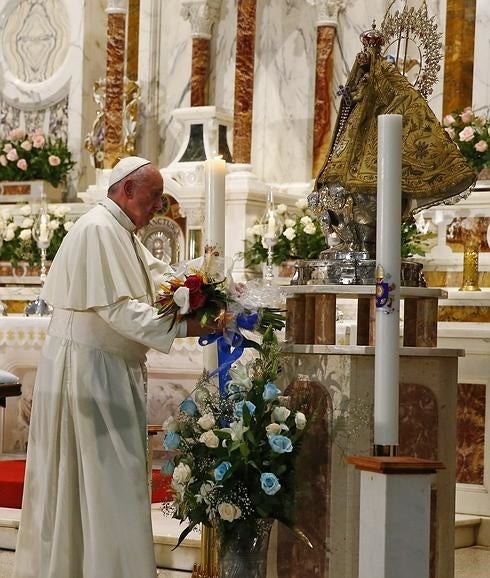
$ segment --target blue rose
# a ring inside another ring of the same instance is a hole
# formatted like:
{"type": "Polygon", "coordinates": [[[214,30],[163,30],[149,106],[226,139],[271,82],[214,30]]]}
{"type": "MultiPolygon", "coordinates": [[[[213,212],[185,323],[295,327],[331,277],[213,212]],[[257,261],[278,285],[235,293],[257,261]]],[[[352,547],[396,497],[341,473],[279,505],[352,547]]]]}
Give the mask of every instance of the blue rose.
{"type": "Polygon", "coordinates": [[[263,399],[266,401],[271,401],[275,399],[279,396],[281,392],[277,386],[273,383],[269,382],[265,384],[263,394],[263,399]]]}
{"type": "Polygon", "coordinates": [[[262,490],[268,495],[273,495],[277,493],[281,489],[281,485],[277,477],[273,473],[265,472],[267,473],[262,473],[260,478],[261,486],[262,490]]]}
{"type": "Polygon", "coordinates": [[[193,416],[197,413],[198,409],[196,404],[195,403],[191,398],[186,398],[180,405],[180,410],[188,415],[192,417],[193,416]]]}
{"type": "Polygon", "coordinates": [[[177,433],[172,431],[168,431],[170,432],[167,432],[164,439],[163,444],[164,449],[168,450],[172,450],[177,449],[180,445],[181,440],[181,436],[177,433]]]}
{"type": "Polygon", "coordinates": [[[293,448],[291,441],[287,436],[281,435],[273,435],[268,438],[269,444],[271,448],[274,452],[282,454],[283,453],[290,453],[293,448]]]}
{"type": "Polygon", "coordinates": [[[175,465],[172,459],[165,459],[162,464],[161,469],[163,475],[172,475],[175,468],[175,465]]]}
{"type": "Polygon", "coordinates": [[[225,462],[220,463],[220,465],[215,468],[214,473],[214,477],[217,482],[222,481],[227,472],[232,468],[231,463],[227,461],[223,461],[225,462]]]}
{"type": "Polygon", "coordinates": [[[247,400],[244,401],[239,401],[239,402],[235,404],[234,415],[238,418],[242,418],[243,416],[243,408],[245,404],[251,416],[255,413],[256,406],[253,403],[247,400]]]}

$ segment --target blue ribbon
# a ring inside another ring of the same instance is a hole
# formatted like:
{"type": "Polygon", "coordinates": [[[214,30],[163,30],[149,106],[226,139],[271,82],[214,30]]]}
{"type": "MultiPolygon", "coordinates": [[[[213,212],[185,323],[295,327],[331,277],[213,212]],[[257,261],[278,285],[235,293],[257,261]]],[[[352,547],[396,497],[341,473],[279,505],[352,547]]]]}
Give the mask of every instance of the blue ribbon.
{"type": "Polygon", "coordinates": [[[233,363],[239,359],[247,347],[256,347],[256,342],[245,338],[240,331],[240,328],[251,330],[255,327],[258,319],[258,313],[247,314],[241,313],[235,319],[236,329],[219,334],[218,333],[200,337],[198,342],[202,347],[213,343],[217,343],[218,361],[218,367],[210,373],[210,376],[218,375],[219,391],[221,397],[227,397],[226,386],[228,379],[228,372],[233,363]]]}

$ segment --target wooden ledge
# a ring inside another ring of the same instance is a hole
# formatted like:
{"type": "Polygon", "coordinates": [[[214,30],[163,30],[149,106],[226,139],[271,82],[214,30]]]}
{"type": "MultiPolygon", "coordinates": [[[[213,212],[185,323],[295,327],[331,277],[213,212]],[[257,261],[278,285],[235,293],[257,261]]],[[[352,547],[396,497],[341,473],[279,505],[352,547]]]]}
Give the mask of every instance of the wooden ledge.
{"type": "Polygon", "coordinates": [[[163,431],[163,427],[160,425],[147,425],[147,432],[149,436],[155,435],[163,431]]]}
{"type": "Polygon", "coordinates": [[[354,465],[358,470],[365,471],[369,471],[386,474],[430,474],[435,473],[439,469],[444,469],[445,467],[441,461],[429,460],[411,457],[398,456],[394,457],[370,456],[349,456],[345,459],[348,463],[354,465]]]}

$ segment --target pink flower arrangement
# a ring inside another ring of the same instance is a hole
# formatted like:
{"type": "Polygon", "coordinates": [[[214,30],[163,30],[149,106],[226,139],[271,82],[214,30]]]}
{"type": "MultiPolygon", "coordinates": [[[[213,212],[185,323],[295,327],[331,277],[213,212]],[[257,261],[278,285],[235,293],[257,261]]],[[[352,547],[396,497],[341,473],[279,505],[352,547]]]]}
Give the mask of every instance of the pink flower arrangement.
{"type": "Polygon", "coordinates": [[[65,179],[67,174],[75,164],[65,142],[61,139],[46,138],[40,131],[29,134],[19,127],[10,131],[8,138],[0,140],[0,181],[24,181],[41,179],[49,182],[56,187],[65,179]]]}
{"type": "Polygon", "coordinates": [[[483,169],[490,167],[490,118],[488,116],[481,116],[476,114],[471,107],[467,107],[462,111],[446,115],[443,119],[443,125],[450,138],[455,142],[470,166],[479,172],[483,169]]]}

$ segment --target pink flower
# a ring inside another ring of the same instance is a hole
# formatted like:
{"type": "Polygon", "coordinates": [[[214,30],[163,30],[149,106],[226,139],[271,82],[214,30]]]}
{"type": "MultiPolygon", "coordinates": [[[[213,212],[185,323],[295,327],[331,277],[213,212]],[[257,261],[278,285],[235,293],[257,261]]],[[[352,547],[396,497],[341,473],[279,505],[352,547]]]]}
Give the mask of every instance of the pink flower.
{"type": "Polygon", "coordinates": [[[448,127],[444,129],[450,137],[452,139],[454,139],[455,134],[455,130],[451,127],[448,127]]]}
{"type": "Polygon", "coordinates": [[[48,158],[48,161],[51,166],[59,166],[61,162],[60,158],[58,156],[54,155],[50,155],[48,158]]]}
{"type": "Polygon", "coordinates": [[[3,149],[3,150],[5,153],[9,152],[13,148],[12,144],[8,143],[6,143],[3,149]]]}
{"type": "Polygon", "coordinates": [[[32,143],[28,140],[24,140],[20,145],[22,149],[28,152],[31,151],[32,147],[32,143]]]}
{"type": "Polygon", "coordinates": [[[0,155],[0,165],[5,166],[7,166],[8,162],[6,157],[4,156],[6,155],[0,155]]]}
{"type": "Polygon", "coordinates": [[[474,137],[474,131],[471,127],[467,126],[458,134],[460,141],[464,142],[468,142],[472,140],[474,137]]]}
{"type": "Polygon", "coordinates": [[[19,157],[18,158],[18,154],[15,148],[13,148],[8,151],[6,156],[9,161],[17,161],[19,157]]]}
{"type": "Polygon", "coordinates": [[[24,159],[19,159],[17,162],[16,166],[21,170],[26,171],[28,166],[26,160],[24,159]]]}
{"type": "Polygon", "coordinates": [[[488,149],[488,145],[486,141],[482,140],[479,140],[474,146],[475,150],[478,152],[482,153],[486,151],[488,149]]]}
{"type": "Polygon", "coordinates": [[[443,119],[443,125],[447,127],[453,124],[455,121],[454,117],[452,115],[448,114],[449,115],[445,115],[443,119]]]}
{"type": "Polygon", "coordinates": [[[474,116],[472,109],[470,107],[466,107],[468,108],[465,108],[461,115],[461,119],[464,124],[467,124],[471,122],[474,116]]]}
{"type": "Polygon", "coordinates": [[[43,147],[45,143],[45,139],[43,135],[39,133],[34,133],[31,137],[32,143],[35,149],[36,148],[41,148],[43,147]]]}
{"type": "Polygon", "coordinates": [[[9,134],[9,138],[12,140],[22,140],[25,138],[26,134],[25,130],[21,128],[18,128],[11,130],[9,134]]]}

